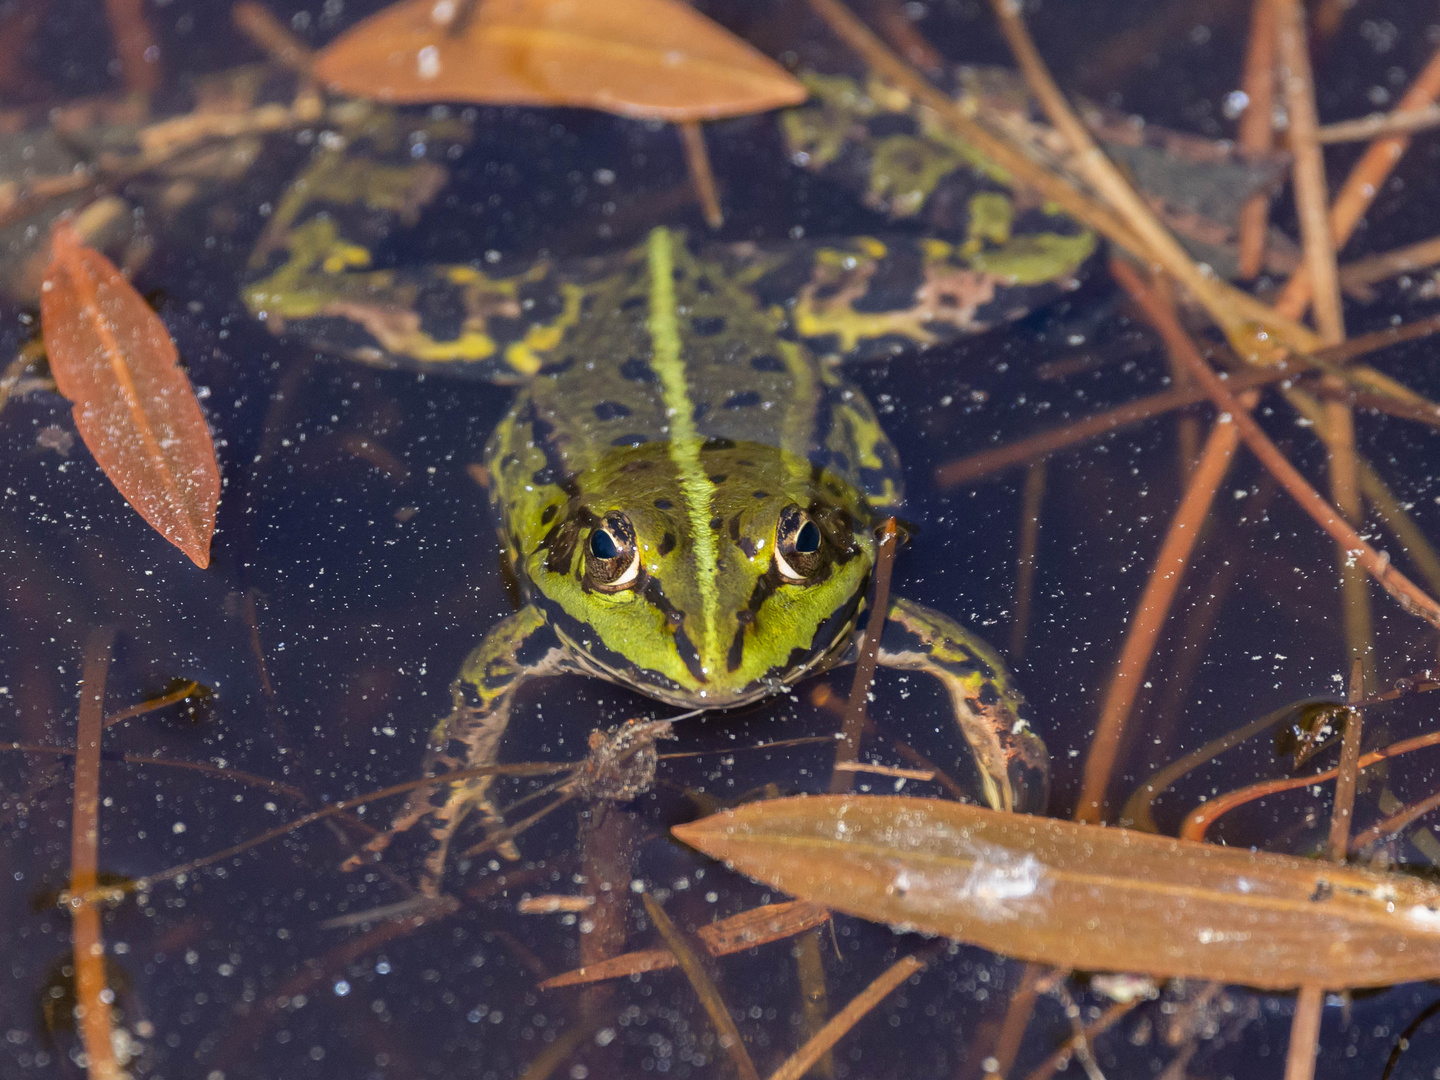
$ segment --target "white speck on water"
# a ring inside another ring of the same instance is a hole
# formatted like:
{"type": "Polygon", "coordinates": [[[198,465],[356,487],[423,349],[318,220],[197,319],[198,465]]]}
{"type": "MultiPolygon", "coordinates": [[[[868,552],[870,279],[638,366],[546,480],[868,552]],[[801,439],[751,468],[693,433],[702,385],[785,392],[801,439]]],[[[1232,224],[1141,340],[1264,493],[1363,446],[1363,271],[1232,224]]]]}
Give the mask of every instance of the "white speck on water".
{"type": "Polygon", "coordinates": [[[420,79],[433,80],[439,76],[441,68],[438,49],[434,46],[425,46],[417,53],[417,74],[420,79]]]}

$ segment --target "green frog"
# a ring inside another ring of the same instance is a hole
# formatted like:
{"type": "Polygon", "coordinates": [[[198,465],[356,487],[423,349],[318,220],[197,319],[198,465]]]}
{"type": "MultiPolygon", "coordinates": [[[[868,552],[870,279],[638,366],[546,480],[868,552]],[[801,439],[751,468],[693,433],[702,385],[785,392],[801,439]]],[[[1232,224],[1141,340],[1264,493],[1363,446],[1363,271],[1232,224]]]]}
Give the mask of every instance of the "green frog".
{"type": "MultiPolygon", "coordinates": [[[[1014,317],[1069,285],[1094,248],[1094,237],[1045,208],[1017,208],[1001,180],[948,145],[935,150],[950,169],[905,169],[899,179],[866,177],[871,189],[947,185],[952,218],[957,170],[967,182],[964,229],[940,236],[914,230],[829,243],[717,244],[657,224],[635,247],[599,258],[539,261],[512,272],[477,263],[377,270],[369,254],[375,238],[398,219],[411,220],[444,183],[444,165],[411,157],[402,119],[390,118],[321,153],[277,206],[253,261],[246,302],[274,331],[302,335],[333,352],[375,363],[456,369],[520,387],[483,453],[501,546],[522,590],[523,606],[487,630],[453,685],[453,710],[434,727],[424,767],[430,775],[496,761],[518,691],[529,680],[570,671],[605,679],[682,709],[724,710],[782,693],[805,678],[856,659],[877,547],[876,526],[900,508],[903,488],[896,453],[865,396],[843,373],[842,362],[911,344],[933,344],[1014,317]]],[[[927,672],[944,686],[955,722],[972,752],[984,799],[996,809],[1024,811],[1043,807],[1048,758],[1025,717],[1023,700],[995,651],[949,616],[904,599],[891,599],[878,659],[886,667],[927,672]]],[[[457,781],[411,799],[386,837],[425,822],[432,834],[422,887],[438,891],[450,842],[470,814],[496,825],[487,776],[457,781]]],[[[795,152],[834,108],[822,98],[816,114],[783,118],[795,152]]],[[[911,194],[904,211],[913,216],[926,196],[911,194]]],[[[927,147],[918,130],[909,149],[927,147]]]]}

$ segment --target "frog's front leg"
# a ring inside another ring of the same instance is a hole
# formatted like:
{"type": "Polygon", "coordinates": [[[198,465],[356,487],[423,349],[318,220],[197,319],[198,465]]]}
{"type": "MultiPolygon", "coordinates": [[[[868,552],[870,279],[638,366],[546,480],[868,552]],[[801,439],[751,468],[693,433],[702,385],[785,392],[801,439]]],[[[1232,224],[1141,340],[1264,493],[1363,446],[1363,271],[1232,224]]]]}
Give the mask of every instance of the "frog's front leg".
{"type": "Polygon", "coordinates": [[[877,660],[888,667],[927,672],[941,681],[948,693],[957,722],[973,754],[988,802],[994,809],[1021,812],[1042,812],[1048,795],[1048,752],[1024,717],[1024,702],[998,657],[988,645],[946,615],[906,600],[891,600],[877,660]]]}
{"type": "MultiPolygon", "coordinates": [[[[453,710],[433,728],[424,765],[424,775],[439,777],[450,771],[494,764],[499,756],[500,743],[508,725],[515,691],[527,680],[568,670],[567,653],[537,607],[528,604],[493,627],[470,653],[452,687],[453,710]]],[[[421,890],[427,895],[438,895],[450,842],[471,811],[479,810],[488,824],[500,820],[487,794],[495,778],[486,774],[420,789],[411,795],[389,829],[366,847],[372,854],[383,850],[391,838],[425,821],[433,844],[425,859],[421,890]]]]}

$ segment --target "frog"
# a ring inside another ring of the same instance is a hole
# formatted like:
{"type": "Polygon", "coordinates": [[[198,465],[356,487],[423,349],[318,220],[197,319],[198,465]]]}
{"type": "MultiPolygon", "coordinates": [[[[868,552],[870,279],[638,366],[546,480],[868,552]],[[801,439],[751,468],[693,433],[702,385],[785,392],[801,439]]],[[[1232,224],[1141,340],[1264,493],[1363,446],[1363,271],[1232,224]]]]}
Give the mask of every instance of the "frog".
{"type": "MultiPolygon", "coordinates": [[[[895,448],[846,365],[956,339],[1017,317],[1075,285],[1095,238],[1048,207],[1017,210],[1001,177],[948,144],[936,150],[969,184],[963,229],[814,240],[721,243],[662,222],[612,253],[501,268],[483,259],[461,264],[376,267],[372,245],[391,228],[411,223],[445,183],[444,161],[418,160],[394,111],[388,120],[322,150],[277,205],[252,259],[244,303],[272,330],[361,362],[451,371],[515,387],[513,402],[484,447],[482,467],[503,559],[519,588],[519,607],[484,632],[452,684],[452,708],[433,726],[421,769],[437,783],[414,794],[367,851],[377,858],[394,836],[423,826],[429,833],[420,890],[438,893],[457,833],[475,819],[488,835],[502,827],[487,774],[446,781],[446,773],[497,763],[522,686],[566,672],[608,681],[670,706],[714,715],[791,692],[801,681],[857,660],[879,551],[878,528],[903,508],[903,473],[895,448]]],[[[1039,812],[1046,799],[1048,760],[1021,693],[996,650],[949,615],[897,595],[888,600],[876,658],[881,667],[933,676],[973,759],[982,799],[998,811],[1039,812]]],[[[954,203],[955,177],[932,168],[929,189],[944,182],[954,203]]],[[[780,126],[801,134],[815,126],[787,113],[780,126]]],[[[903,212],[913,218],[926,198],[911,191],[903,212]]]]}

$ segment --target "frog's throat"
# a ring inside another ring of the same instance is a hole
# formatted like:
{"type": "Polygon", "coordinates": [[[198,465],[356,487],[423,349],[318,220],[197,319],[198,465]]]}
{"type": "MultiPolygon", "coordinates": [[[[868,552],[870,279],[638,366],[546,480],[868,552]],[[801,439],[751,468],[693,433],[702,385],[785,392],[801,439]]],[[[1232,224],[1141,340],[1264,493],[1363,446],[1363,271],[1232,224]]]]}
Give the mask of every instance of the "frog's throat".
{"type": "Polygon", "coordinates": [[[668,452],[679,478],[685,509],[690,521],[697,582],[701,598],[702,640],[699,644],[701,656],[718,656],[715,637],[719,599],[716,584],[718,556],[710,521],[716,488],[700,464],[701,439],[694,425],[694,406],[689,391],[683,364],[674,290],[673,234],[661,226],[650,232],[647,248],[647,268],[650,284],[647,324],[652,344],[651,366],[660,380],[662,396],[670,426],[668,452]]]}

